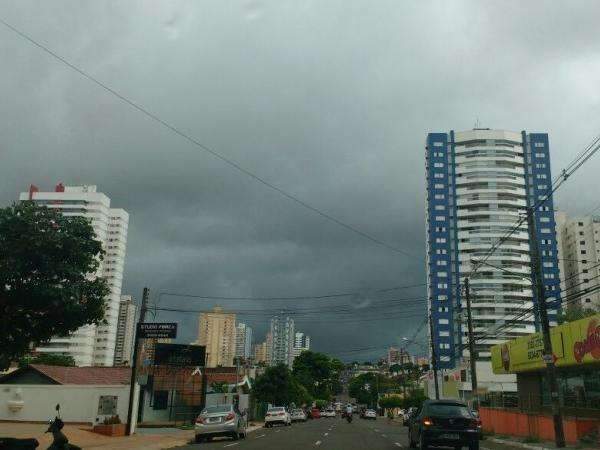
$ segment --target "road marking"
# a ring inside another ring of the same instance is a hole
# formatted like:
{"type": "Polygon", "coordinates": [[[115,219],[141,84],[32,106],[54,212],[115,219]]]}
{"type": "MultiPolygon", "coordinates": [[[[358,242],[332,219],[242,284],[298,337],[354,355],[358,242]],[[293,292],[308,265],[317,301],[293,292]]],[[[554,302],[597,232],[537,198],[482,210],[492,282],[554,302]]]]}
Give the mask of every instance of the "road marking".
{"type": "Polygon", "coordinates": [[[327,433],[324,433],[324,436],[328,436],[329,433],[325,432],[327,433]]]}
{"type": "Polygon", "coordinates": [[[279,428],[278,430],[274,431],[277,433],[281,431],[279,428]]]}
{"type": "Polygon", "coordinates": [[[380,435],[385,438],[386,438],[388,437],[384,434],[380,435]]]}
{"type": "Polygon", "coordinates": [[[316,441],[315,444],[317,446],[319,446],[321,443],[320,439],[319,441],[316,441]]]}
{"type": "Polygon", "coordinates": [[[255,437],[257,438],[255,439],[265,437],[265,434],[263,434],[255,437]]]}
{"type": "Polygon", "coordinates": [[[393,443],[398,447],[402,447],[403,446],[399,443],[397,442],[393,443]]]}
{"type": "Polygon", "coordinates": [[[375,432],[379,432],[379,430],[375,428],[374,430],[375,432]]]}
{"type": "Polygon", "coordinates": [[[234,446],[240,444],[238,443],[231,443],[233,444],[228,444],[223,447],[229,447],[234,446]]]}

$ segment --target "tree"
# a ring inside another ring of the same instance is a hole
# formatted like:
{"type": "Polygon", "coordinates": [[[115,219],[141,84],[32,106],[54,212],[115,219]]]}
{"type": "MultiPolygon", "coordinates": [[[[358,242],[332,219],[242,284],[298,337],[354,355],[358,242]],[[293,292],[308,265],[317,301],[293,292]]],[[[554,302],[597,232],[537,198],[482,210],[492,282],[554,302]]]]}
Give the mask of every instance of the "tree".
{"type": "Polygon", "coordinates": [[[102,260],[104,253],[88,219],[81,217],[65,217],[59,211],[36,205],[32,202],[22,202],[0,210],[0,370],[4,369],[30,351],[32,347],[48,341],[52,336],[65,336],[84,325],[102,323],[104,315],[105,298],[109,291],[107,283],[103,278],[94,276],[102,260]]]}
{"type": "Polygon", "coordinates": [[[259,401],[269,403],[280,406],[290,405],[291,403],[300,404],[308,403],[312,400],[307,390],[293,377],[291,372],[287,366],[283,364],[267,368],[264,374],[258,377],[254,383],[253,394],[259,401]]]}
{"type": "Polygon", "coordinates": [[[404,404],[404,400],[402,397],[398,396],[391,396],[387,397],[383,397],[379,399],[379,403],[380,407],[385,408],[399,408],[403,406],[404,404]]]}
{"type": "Polygon", "coordinates": [[[294,359],[293,368],[294,377],[303,385],[312,397],[321,399],[330,400],[333,394],[337,394],[341,392],[343,388],[339,379],[340,374],[346,367],[340,360],[332,358],[325,354],[311,351],[304,351],[299,356],[294,359]]]}
{"type": "Polygon", "coordinates": [[[572,305],[565,310],[561,310],[557,316],[557,320],[558,324],[562,324],[566,322],[570,322],[582,319],[594,315],[599,312],[592,308],[584,308],[580,305],[572,305]]]}
{"type": "Polygon", "coordinates": [[[215,382],[211,383],[211,388],[214,393],[227,393],[228,391],[228,386],[227,382],[215,382]]]}
{"type": "Polygon", "coordinates": [[[21,358],[18,362],[18,367],[25,367],[31,364],[38,364],[58,366],[65,366],[69,367],[75,366],[75,361],[73,357],[69,355],[49,354],[42,353],[36,356],[28,356],[21,358]]]}

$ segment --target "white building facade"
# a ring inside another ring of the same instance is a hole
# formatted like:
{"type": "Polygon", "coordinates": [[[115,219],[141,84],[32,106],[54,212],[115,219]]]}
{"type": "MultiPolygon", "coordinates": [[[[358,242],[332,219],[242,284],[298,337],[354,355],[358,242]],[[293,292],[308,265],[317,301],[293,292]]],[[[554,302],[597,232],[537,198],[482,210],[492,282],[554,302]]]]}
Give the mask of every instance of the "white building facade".
{"type": "Polygon", "coordinates": [[[300,332],[295,332],[293,352],[293,356],[294,358],[300,355],[304,351],[310,350],[310,337],[304,333],[300,332]]]}
{"type": "Polygon", "coordinates": [[[97,191],[97,187],[92,185],[80,186],[65,186],[60,182],[53,192],[41,192],[36,186],[31,186],[29,192],[20,193],[20,201],[30,200],[53,209],[59,209],[64,216],[78,216],[88,218],[106,254],[96,274],[106,279],[110,289],[106,302],[105,316],[106,324],[95,326],[84,326],[65,338],[57,337],[44,346],[35,350],[41,353],[53,353],[73,356],[77,366],[112,366],[114,361],[117,333],[120,300],[127,241],[129,215],[125,210],[111,207],[110,197],[97,191]]]}
{"type": "Polygon", "coordinates": [[[246,324],[239,322],[236,327],[236,349],[235,356],[246,359],[250,358],[252,355],[252,328],[246,324]]]}
{"type": "Polygon", "coordinates": [[[284,364],[290,367],[292,366],[294,357],[293,353],[295,333],[294,320],[287,316],[276,316],[271,319],[270,325],[271,345],[269,362],[271,365],[284,364]]]}
{"type": "Polygon", "coordinates": [[[559,244],[561,271],[561,285],[566,297],[574,299],[568,302],[567,308],[574,306],[578,307],[598,309],[600,305],[600,292],[591,290],[598,284],[597,280],[600,275],[600,216],[578,216],[570,217],[564,212],[555,213],[559,244]],[[586,294],[588,290],[592,291],[586,294]]]}
{"type": "Polygon", "coordinates": [[[133,343],[135,332],[135,324],[136,306],[131,295],[122,295],[119,307],[119,311],[114,362],[114,366],[127,364],[131,365],[132,359],[133,343]]]}

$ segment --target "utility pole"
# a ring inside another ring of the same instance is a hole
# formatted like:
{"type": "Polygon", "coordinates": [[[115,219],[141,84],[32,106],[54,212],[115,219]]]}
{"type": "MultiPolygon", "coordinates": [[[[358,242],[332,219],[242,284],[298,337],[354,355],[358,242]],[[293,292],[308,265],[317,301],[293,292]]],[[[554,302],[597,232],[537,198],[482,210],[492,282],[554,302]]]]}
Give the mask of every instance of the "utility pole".
{"type": "Polygon", "coordinates": [[[147,310],[147,306],[149,294],[149,288],[144,287],[143,292],[140,314],[136,328],[134,342],[134,350],[132,360],[131,375],[130,384],[129,401],[127,421],[127,428],[126,432],[127,436],[132,434],[133,414],[135,387],[137,380],[137,368],[139,364],[140,340],[139,335],[139,324],[144,323],[147,310]]]}
{"type": "Polygon", "coordinates": [[[465,277],[464,283],[467,311],[468,335],[469,353],[470,367],[471,373],[472,395],[473,409],[478,410],[479,406],[478,391],[476,366],[475,342],[473,328],[470,293],[469,278],[465,277]]]}
{"type": "Polygon", "coordinates": [[[436,399],[440,399],[439,394],[438,373],[435,348],[434,339],[434,333],[433,320],[432,315],[430,310],[429,317],[430,331],[431,353],[431,367],[433,368],[434,376],[435,395],[436,399]]]}
{"type": "Polygon", "coordinates": [[[538,246],[537,237],[535,226],[534,209],[527,210],[527,218],[529,238],[531,251],[532,279],[532,287],[536,294],[537,299],[538,319],[539,320],[543,337],[543,357],[546,364],[546,373],[548,378],[550,391],[555,437],[555,443],[558,448],[565,447],[565,438],[563,426],[562,414],[560,404],[558,383],[554,361],[547,307],[538,246]]]}

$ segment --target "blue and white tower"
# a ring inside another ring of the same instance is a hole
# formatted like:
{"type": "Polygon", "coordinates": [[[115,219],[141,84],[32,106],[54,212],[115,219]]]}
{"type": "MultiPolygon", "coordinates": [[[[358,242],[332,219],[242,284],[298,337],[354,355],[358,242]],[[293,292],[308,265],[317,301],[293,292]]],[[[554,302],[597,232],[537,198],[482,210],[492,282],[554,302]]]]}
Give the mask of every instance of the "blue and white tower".
{"type": "MultiPolygon", "coordinates": [[[[552,184],[547,134],[484,129],[475,129],[471,131],[428,134],[426,144],[427,202],[427,246],[428,304],[433,324],[433,337],[439,369],[457,368],[463,356],[468,356],[467,340],[462,287],[464,277],[470,275],[472,314],[475,334],[487,336],[476,343],[476,360],[483,363],[490,360],[489,346],[535,332],[537,317],[531,312],[537,300],[531,288],[531,258],[527,222],[523,222],[480,266],[475,274],[471,274],[475,264],[486,257],[491,247],[513,229],[527,208],[546,198],[552,184]]],[[[536,230],[551,323],[555,320],[560,301],[560,288],[553,202],[551,197],[535,209],[536,230]]]]}

